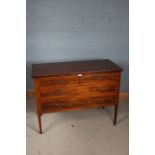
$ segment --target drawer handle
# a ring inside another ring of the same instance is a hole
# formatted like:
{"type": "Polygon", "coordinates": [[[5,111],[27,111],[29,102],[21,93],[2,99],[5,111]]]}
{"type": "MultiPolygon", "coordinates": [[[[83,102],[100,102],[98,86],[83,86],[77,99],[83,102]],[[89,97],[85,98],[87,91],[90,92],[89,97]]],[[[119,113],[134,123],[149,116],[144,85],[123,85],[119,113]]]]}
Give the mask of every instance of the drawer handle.
{"type": "Polygon", "coordinates": [[[78,74],[78,77],[82,77],[83,75],[82,74],[78,74]]]}

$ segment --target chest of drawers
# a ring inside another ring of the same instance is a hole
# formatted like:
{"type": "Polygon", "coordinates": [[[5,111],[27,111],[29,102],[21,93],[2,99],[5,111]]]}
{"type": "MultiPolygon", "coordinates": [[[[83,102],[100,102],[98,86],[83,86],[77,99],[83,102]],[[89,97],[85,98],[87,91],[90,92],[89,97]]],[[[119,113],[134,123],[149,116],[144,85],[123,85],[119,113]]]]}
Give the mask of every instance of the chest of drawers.
{"type": "Polygon", "coordinates": [[[34,79],[36,104],[38,116],[38,121],[39,125],[40,133],[42,133],[41,117],[42,114],[52,112],[59,112],[73,110],[77,110],[91,108],[103,107],[110,106],[114,106],[114,125],[116,124],[117,116],[118,104],[119,96],[120,80],[122,68],[115,64],[111,61],[106,59],[107,60],[90,60],[84,61],[62,62],[53,63],[35,64],[32,65],[32,78],[34,79]]]}

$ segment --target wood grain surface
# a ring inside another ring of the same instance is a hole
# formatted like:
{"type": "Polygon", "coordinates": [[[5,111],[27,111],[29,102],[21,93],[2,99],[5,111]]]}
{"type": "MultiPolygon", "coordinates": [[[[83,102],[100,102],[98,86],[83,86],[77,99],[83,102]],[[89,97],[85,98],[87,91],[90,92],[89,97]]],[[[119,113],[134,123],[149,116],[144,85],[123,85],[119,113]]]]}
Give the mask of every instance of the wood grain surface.
{"type": "Polygon", "coordinates": [[[45,113],[54,112],[60,112],[74,110],[78,110],[90,108],[105,107],[110,106],[114,106],[114,125],[116,124],[118,107],[120,80],[122,68],[118,66],[109,60],[91,60],[87,61],[65,62],[59,63],[37,64],[32,65],[32,76],[34,80],[35,86],[35,94],[38,116],[38,121],[39,125],[40,133],[42,133],[41,119],[41,115],[45,113]]]}

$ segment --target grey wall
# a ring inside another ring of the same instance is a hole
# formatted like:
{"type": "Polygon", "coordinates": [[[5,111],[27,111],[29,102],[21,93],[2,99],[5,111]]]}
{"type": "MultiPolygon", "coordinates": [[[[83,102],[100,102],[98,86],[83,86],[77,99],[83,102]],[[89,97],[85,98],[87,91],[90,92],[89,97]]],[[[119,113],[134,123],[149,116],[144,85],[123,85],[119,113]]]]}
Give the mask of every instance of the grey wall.
{"type": "Polygon", "coordinates": [[[33,82],[31,78],[31,64],[34,63],[46,62],[67,61],[73,60],[94,59],[102,59],[107,58],[112,60],[123,67],[125,71],[122,73],[121,91],[128,91],[129,88],[128,83],[129,79],[128,78],[129,75],[128,62],[129,42],[128,37],[128,6],[128,0],[27,0],[27,66],[27,89],[33,88],[33,82]]]}

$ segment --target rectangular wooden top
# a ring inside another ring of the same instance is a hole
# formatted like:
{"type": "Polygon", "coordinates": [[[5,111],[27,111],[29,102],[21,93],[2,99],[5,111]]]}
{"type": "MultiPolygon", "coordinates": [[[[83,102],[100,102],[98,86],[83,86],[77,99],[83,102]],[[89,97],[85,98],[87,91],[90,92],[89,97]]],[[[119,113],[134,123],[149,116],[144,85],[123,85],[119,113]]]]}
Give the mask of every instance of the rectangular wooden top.
{"type": "Polygon", "coordinates": [[[42,77],[56,75],[73,74],[83,73],[94,72],[102,71],[105,72],[119,72],[123,70],[122,68],[115,64],[110,60],[106,59],[102,60],[92,60],[80,61],[64,62],[48,63],[36,64],[32,64],[32,78],[42,77]]]}

